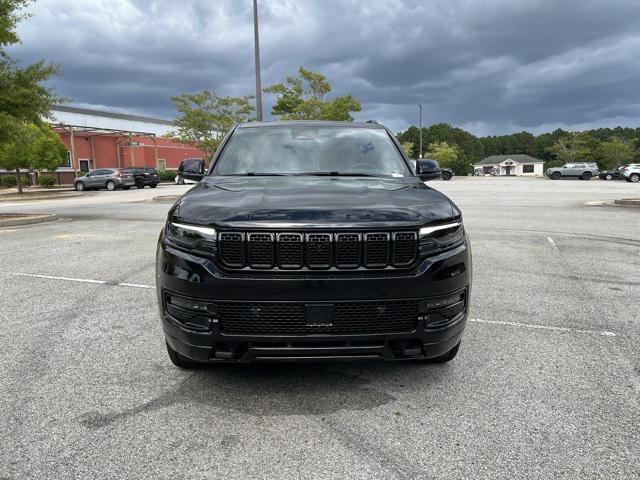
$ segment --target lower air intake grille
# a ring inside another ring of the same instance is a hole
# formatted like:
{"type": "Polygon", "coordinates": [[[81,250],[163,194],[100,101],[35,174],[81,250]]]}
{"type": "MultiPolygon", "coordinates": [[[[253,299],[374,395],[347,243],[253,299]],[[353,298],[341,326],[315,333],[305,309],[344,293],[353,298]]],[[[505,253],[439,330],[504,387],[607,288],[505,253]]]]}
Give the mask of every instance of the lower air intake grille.
{"type": "Polygon", "coordinates": [[[415,330],[418,316],[418,302],[414,300],[405,300],[401,301],[355,302],[338,302],[333,304],[333,314],[327,325],[307,324],[305,303],[246,303],[226,302],[217,304],[217,314],[220,331],[225,334],[246,335],[300,335],[323,334],[359,334],[404,333],[415,330]]]}

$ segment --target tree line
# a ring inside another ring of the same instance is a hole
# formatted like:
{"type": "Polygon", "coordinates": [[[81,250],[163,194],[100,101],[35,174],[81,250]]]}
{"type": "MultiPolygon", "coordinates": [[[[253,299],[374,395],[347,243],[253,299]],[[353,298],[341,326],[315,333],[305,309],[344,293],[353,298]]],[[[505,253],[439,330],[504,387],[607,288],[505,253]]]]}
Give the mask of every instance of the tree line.
{"type": "MultiPolygon", "coordinates": [[[[459,174],[465,175],[472,172],[472,164],[492,155],[526,154],[544,161],[546,168],[576,161],[595,161],[601,170],[613,168],[620,165],[640,160],[640,128],[621,127],[592,129],[580,132],[571,132],[561,129],[537,135],[525,131],[506,135],[478,137],[464,130],[444,123],[422,128],[423,157],[437,159],[445,166],[452,168],[459,174]]],[[[407,154],[413,158],[419,158],[420,131],[418,127],[412,126],[406,130],[398,133],[397,137],[407,154]]]]}

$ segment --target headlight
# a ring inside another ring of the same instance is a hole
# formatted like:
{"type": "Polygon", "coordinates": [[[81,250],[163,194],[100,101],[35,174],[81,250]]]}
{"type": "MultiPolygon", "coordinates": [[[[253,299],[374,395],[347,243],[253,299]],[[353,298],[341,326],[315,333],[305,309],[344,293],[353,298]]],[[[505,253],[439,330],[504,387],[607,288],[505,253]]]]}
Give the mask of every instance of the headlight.
{"type": "Polygon", "coordinates": [[[455,247],[463,243],[464,239],[464,227],[462,221],[459,220],[454,222],[450,222],[443,224],[423,227],[419,230],[420,250],[421,254],[426,255],[434,254],[447,249],[455,247]]]}
{"type": "Polygon", "coordinates": [[[168,222],[165,229],[165,239],[168,244],[181,249],[185,249],[191,252],[210,256],[215,254],[217,238],[215,228],[171,222],[168,222]]]}

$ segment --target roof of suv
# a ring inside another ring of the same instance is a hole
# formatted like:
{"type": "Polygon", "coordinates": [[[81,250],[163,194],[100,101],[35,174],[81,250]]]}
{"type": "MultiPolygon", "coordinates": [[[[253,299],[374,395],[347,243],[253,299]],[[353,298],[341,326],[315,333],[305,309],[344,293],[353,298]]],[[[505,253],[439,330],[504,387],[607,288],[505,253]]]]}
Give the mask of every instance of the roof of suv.
{"type": "Polygon", "coordinates": [[[239,124],[238,128],[272,127],[295,126],[327,127],[361,128],[378,129],[385,129],[384,126],[375,122],[357,122],[335,121],[298,120],[294,121],[283,121],[261,122],[247,122],[239,124]]]}

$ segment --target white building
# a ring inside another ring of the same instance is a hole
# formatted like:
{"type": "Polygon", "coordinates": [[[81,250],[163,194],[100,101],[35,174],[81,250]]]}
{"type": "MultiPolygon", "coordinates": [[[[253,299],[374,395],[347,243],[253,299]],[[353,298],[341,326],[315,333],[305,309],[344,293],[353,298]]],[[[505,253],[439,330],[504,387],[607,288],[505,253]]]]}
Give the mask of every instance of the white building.
{"type": "Polygon", "coordinates": [[[473,165],[475,169],[482,169],[487,174],[491,173],[495,168],[501,176],[525,176],[544,177],[544,161],[524,154],[514,154],[512,155],[495,155],[487,157],[473,165]]]}

